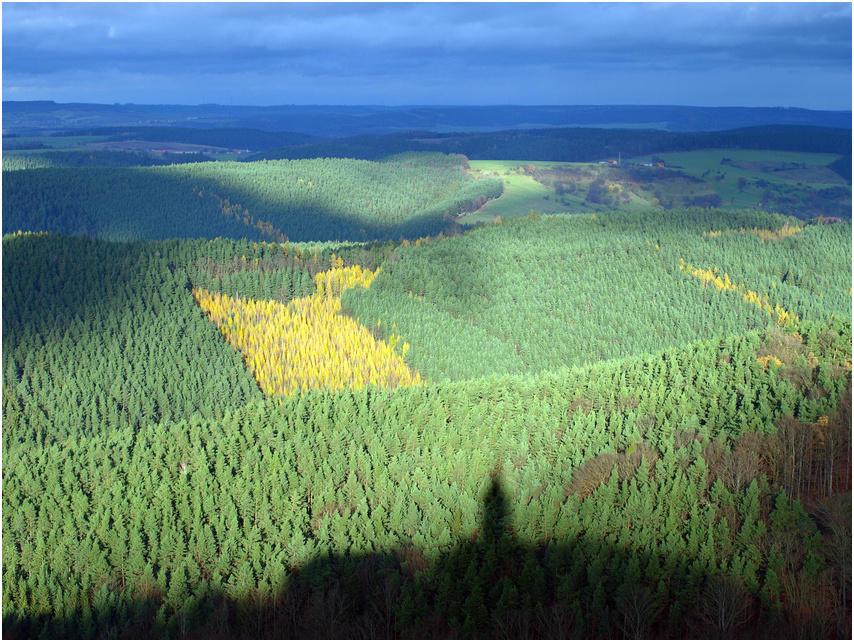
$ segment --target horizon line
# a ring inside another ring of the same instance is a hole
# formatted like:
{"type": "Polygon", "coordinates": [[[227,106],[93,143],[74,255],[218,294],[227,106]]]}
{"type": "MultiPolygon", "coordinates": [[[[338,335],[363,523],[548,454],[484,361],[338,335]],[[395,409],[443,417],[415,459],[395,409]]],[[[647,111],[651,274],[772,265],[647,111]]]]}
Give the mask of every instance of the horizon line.
{"type": "Polygon", "coordinates": [[[298,103],[252,104],[195,103],[173,103],[97,102],[77,101],[61,102],[45,99],[25,100],[3,99],[2,103],[45,103],[57,105],[92,105],[122,107],[136,106],[143,107],[161,106],[176,107],[262,108],[263,109],[305,107],[366,107],[390,109],[415,108],[570,108],[634,107],[643,108],[734,109],[751,109],[795,110],[819,112],[852,112],[852,108],[838,109],[818,109],[788,105],[747,106],[743,105],[710,105],[634,103],[607,103],[595,104],[589,103],[567,104],[554,103],[548,104],[496,103],[484,104],[456,104],[440,103],[430,104],[422,103],[400,104],[360,103],[298,103]]]}

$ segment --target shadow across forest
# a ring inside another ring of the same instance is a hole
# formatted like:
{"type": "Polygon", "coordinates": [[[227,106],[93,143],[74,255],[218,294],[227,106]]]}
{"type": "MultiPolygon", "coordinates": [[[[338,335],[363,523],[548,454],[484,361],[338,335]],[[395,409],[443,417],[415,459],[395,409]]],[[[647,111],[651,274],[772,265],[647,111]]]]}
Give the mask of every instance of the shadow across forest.
{"type": "MultiPolygon", "coordinates": [[[[331,269],[330,252],[300,254],[279,248],[226,239],[113,242],[49,234],[20,236],[4,241],[3,282],[4,399],[19,413],[4,415],[4,421],[38,438],[64,438],[72,434],[94,434],[105,428],[139,427],[200,413],[210,419],[221,418],[226,411],[262,397],[259,386],[244,367],[240,355],[229,346],[193,300],[194,286],[245,298],[288,300],[315,292],[314,274],[331,269]],[[261,291],[262,276],[281,284],[284,272],[291,289],[283,298],[261,291]],[[219,277],[239,272],[231,290],[219,277]],[[48,377],[65,382],[61,387],[47,384],[48,377]],[[67,403],[77,389],[81,402],[67,403]]],[[[336,249],[347,265],[357,264],[373,271],[389,257],[394,244],[376,243],[365,245],[346,244],[336,249]]]]}
{"type": "MultiPolygon", "coordinates": [[[[285,195],[272,196],[251,183],[251,179],[286,185],[301,179],[271,170],[261,176],[239,177],[226,186],[229,175],[206,172],[195,168],[214,164],[204,163],[169,167],[55,167],[15,173],[14,177],[4,179],[3,234],[14,233],[18,230],[80,235],[112,241],[162,240],[177,238],[229,238],[254,242],[299,242],[303,243],[387,241],[455,233],[461,229],[454,216],[467,200],[461,193],[449,192],[442,197],[448,211],[443,212],[431,206],[404,216],[404,205],[385,204],[386,213],[400,209],[398,222],[385,221],[368,207],[369,199],[363,204],[352,197],[306,199],[302,202],[290,202],[285,195]]],[[[403,204],[409,187],[401,183],[398,197],[403,204]]]]}
{"type": "Polygon", "coordinates": [[[433,560],[410,543],[383,553],[321,557],[289,572],[279,591],[249,590],[238,600],[200,586],[176,608],[174,595],[165,598],[153,586],[124,587],[105,584],[88,605],[59,614],[27,615],[6,611],[3,618],[3,638],[283,638],[306,639],[355,638],[513,639],[530,638],[561,639],[573,638],[624,639],[653,638],[787,638],[850,637],[850,620],[830,621],[819,613],[809,614],[783,606],[769,606],[746,589],[740,579],[718,575],[699,578],[689,570],[692,561],[682,557],[659,567],[659,556],[628,550],[613,538],[598,539],[581,536],[572,541],[538,544],[521,542],[511,528],[507,499],[498,479],[494,477],[484,499],[480,527],[433,560]]]}

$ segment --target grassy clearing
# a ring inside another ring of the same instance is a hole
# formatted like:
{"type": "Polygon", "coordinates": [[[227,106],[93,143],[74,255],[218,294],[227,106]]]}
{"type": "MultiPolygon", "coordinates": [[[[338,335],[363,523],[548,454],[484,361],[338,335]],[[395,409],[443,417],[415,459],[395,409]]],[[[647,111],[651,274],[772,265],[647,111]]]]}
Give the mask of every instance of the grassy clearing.
{"type": "Polygon", "coordinates": [[[518,175],[515,170],[521,166],[529,164],[539,168],[548,168],[568,166],[596,166],[596,163],[579,163],[561,162],[541,161],[507,160],[469,160],[470,169],[475,170],[479,169],[483,172],[496,172],[503,176],[509,172],[510,177],[518,175]]]}
{"type": "Polygon", "coordinates": [[[567,207],[559,201],[553,200],[555,196],[554,190],[538,183],[532,177],[516,175],[512,177],[503,177],[505,188],[505,192],[500,198],[488,203],[480,210],[480,214],[493,218],[500,216],[504,218],[525,215],[532,209],[548,214],[565,211],[567,207]]]}
{"type": "MultiPolygon", "coordinates": [[[[553,188],[543,185],[529,176],[518,174],[517,169],[522,166],[531,165],[539,169],[546,169],[566,167],[584,167],[610,178],[611,170],[596,163],[582,163],[506,160],[473,160],[468,162],[473,171],[479,171],[486,175],[491,172],[502,178],[505,189],[504,194],[498,199],[487,204],[476,213],[461,220],[462,224],[467,226],[492,221],[499,216],[503,218],[525,216],[532,209],[543,214],[568,213],[591,213],[614,210],[614,207],[595,204],[586,201],[583,194],[578,195],[568,194],[558,195],[553,188]]],[[[636,210],[652,207],[651,195],[630,193],[628,201],[620,201],[620,209],[636,210]]]]}
{"type": "Polygon", "coordinates": [[[469,161],[472,170],[479,170],[485,174],[492,172],[497,174],[503,179],[505,191],[501,197],[487,204],[476,213],[461,220],[462,225],[472,225],[483,222],[490,222],[499,216],[503,218],[525,216],[532,209],[544,214],[584,211],[600,211],[606,208],[593,208],[581,197],[569,195],[558,196],[553,189],[535,181],[532,177],[518,174],[516,170],[520,166],[529,164],[539,168],[547,168],[576,165],[591,165],[587,163],[544,162],[540,161],[532,162],[512,160],[469,161]]]}
{"type": "MultiPolygon", "coordinates": [[[[716,182],[723,186],[729,183],[737,183],[739,176],[753,182],[762,179],[769,182],[784,183],[809,183],[812,188],[819,189],[835,185],[845,185],[845,180],[826,166],[838,159],[840,155],[794,152],[747,150],[730,150],[716,149],[692,152],[666,153],[654,155],[663,159],[668,167],[677,168],[687,174],[708,180],[717,174],[724,174],[724,179],[716,182]],[[721,162],[725,159],[729,160],[725,163],[721,162]]],[[[652,156],[632,158],[632,162],[642,162],[651,160],[652,156]]]]}

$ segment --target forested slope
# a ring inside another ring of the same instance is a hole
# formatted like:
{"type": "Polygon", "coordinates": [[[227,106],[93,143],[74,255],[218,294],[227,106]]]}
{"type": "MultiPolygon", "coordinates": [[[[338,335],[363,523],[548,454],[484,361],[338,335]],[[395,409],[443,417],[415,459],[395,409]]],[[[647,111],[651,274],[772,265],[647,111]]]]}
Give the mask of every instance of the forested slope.
{"type": "MultiPolygon", "coordinates": [[[[825,400],[810,401],[775,368],[764,370],[755,356],[776,339],[752,334],[731,341],[706,343],[649,357],[529,378],[504,377],[393,392],[304,393],[280,405],[252,404],[214,422],[198,417],[139,430],[121,429],[39,445],[4,437],[4,627],[23,635],[92,636],[111,631],[131,636],[200,634],[204,637],[361,634],[442,637],[452,633],[496,637],[503,630],[554,637],[638,635],[689,637],[702,630],[712,635],[845,635],[845,622],[831,615],[846,609],[850,564],[835,537],[823,538],[794,496],[826,496],[847,484],[850,417],[821,419],[849,385],[838,375],[825,400]],[[757,425],[745,413],[749,407],[760,418],[757,425]],[[737,601],[720,604],[719,591],[737,601]]],[[[850,341],[850,324],[809,331],[799,349],[816,355],[822,369],[839,368],[850,341]]],[[[826,511],[831,529],[851,508],[829,502],[812,505],[826,511]]]]}
{"type": "MultiPolygon", "coordinates": [[[[151,423],[194,414],[217,419],[249,400],[263,398],[237,353],[227,345],[193,300],[192,288],[203,288],[229,295],[277,300],[284,303],[316,291],[312,277],[331,268],[331,249],[259,244],[227,240],[112,243],[85,238],[43,234],[27,234],[3,237],[3,416],[25,435],[50,440],[126,427],[137,429],[151,423]]],[[[388,255],[389,247],[335,247],[351,263],[356,260],[372,269],[388,255]]]]}
{"type": "Polygon", "coordinates": [[[187,267],[179,262],[176,242],[163,246],[163,250],[144,243],[112,244],[89,239],[43,235],[22,235],[3,239],[3,311],[4,419],[29,438],[47,442],[126,427],[137,430],[153,422],[199,413],[210,418],[220,418],[226,410],[262,396],[235,353],[220,341],[218,334],[191,299],[187,267]]]}
{"type": "Polygon", "coordinates": [[[136,167],[157,166],[198,162],[210,161],[210,158],[202,154],[171,154],[169,158],[161,158],[150,154],[127,151],[84,151],[59,150],[51,151],[27,152],[3,155],[3,172],[12,171],[58,167],[136,167]]]}
{"type": "Polygon", "coordinates": [[[777,321],[775,306],[806,320],[829,321],[832,314],[851,314],[851,224],[813,225],[780,240],[766,240],[757,232],[794,228],[795,221],[760,212],[692,209],[630,214],[620,213],[527,220],[514,219],[427,247],[399,247],[369,290],[355,290],[345,293],[342,304],[368,324],[394,325],[410,343],[412,364],[428,378],[458,380],[495,373],[526,373],[655,351],[666,347],[763,328],[777,321]],[[686,263],[742,286],[742,291],[721,289],[680,268],[686,263]],[[765,300],[758,305],[745,299],[747,290],[765,300]]]}
{"type": "Polygon", "coordinates": [[[116,242],[48,234],[3,238],[3,633],[23,637],[517,637],[850,637],[851,224],[794,226],[794,222],[761,212],[676,210],[666,213],[520,219],[455,237],[397,244],[311,246],[226,240],[116,242]],[[404,358],[429,381],[413,388],[316,390],[265,398],[249,370],[194,301],[193,288],[285,304],[314,292],[318,274],[349,265],[380,271],[367,288],[347,290],[342,302],[379,340],[394,332],[412,345],[404,358]]]}
{"type": "Polygon", "coordinates": [[[111,240],[230,237],[282,242],[286,241],[369,240],[434,235],[449,228],[448,216],[475,209],[475,203],[499,197],[504,187],[499,179],[476,180],[465,172],[466,162],[462,157],[435,153],[399,156],[381,163],[348,159],[321,159],[251,163],[197,163],[159,167],[54,167],[3,172],[3,231],[8,234],[19,230],[85,234],[111,240]]]}

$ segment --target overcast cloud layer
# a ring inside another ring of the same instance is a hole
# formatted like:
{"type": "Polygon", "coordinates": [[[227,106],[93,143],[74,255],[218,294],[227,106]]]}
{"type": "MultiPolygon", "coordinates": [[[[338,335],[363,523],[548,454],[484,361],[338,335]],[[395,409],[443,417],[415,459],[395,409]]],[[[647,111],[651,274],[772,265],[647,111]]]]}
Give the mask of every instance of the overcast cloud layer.
{"type": "Polygon", "coordinates": [[[662,104],[712,106],[787,106],[817,109],[852,109],[852,16],[850,3],[518,3],[447,3],[425,4],[371,3],[2,3],[3,99],[69,102],[276,105],[286,104],[463,105],[504,104],[662,104]]]}

